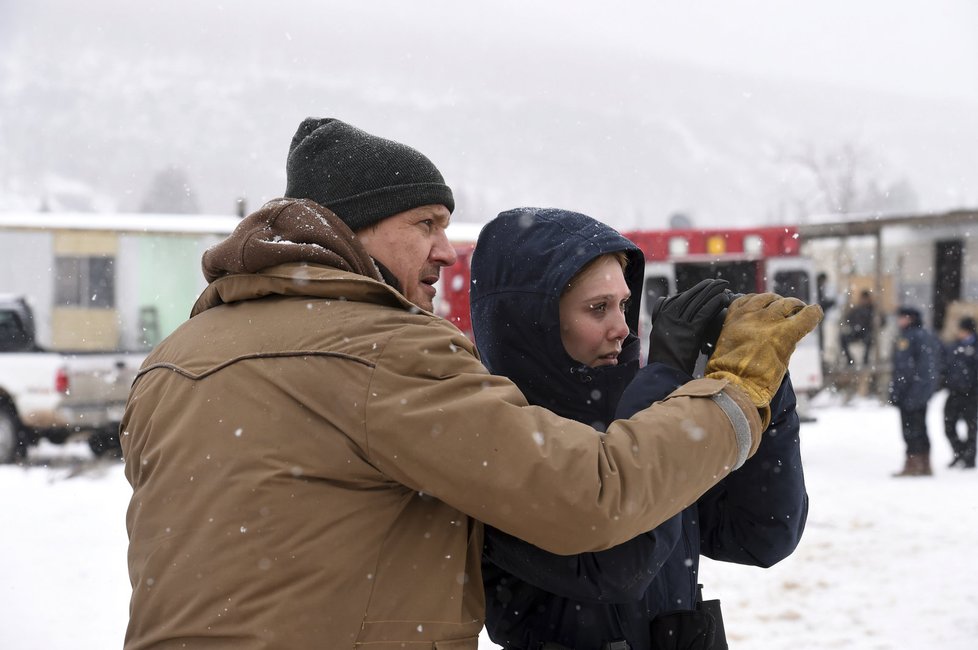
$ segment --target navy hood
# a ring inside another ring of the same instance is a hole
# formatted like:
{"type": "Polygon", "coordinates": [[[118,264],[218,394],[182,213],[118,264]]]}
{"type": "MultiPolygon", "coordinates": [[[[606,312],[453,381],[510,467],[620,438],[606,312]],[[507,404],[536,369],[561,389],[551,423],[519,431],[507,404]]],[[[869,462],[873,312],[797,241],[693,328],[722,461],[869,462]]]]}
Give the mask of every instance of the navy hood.
{"type": "Polygon", "coordinates": [[[621,391],[637,370],[641,344],[635,335],[638,326],[645,257],[639,248],[612,228],[585,215],[560,209],[520,208],[501,213],[481,230],[471,261],[470,307],[475,341],[484,364],[492,373],[507,376],[518,386],[531,404],[541,405],[565,417],[572,418],[604,430],[611,419],[621,391]],[[559,325],[559,297],[570,280],[585,264],[601,255],[624,251],[629,261],[624,277],[632,295],[625,316],[631,333],[623,343],[618,366],[591,368],[569,357],[561,341],[559,325]]]}

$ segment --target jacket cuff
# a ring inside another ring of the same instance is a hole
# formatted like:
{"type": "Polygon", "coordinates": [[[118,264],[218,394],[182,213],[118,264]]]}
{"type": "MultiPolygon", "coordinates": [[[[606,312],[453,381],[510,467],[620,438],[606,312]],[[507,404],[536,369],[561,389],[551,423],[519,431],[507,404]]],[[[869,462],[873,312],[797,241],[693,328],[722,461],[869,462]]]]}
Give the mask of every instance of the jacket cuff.
{"type": "Polygon", "coordinates": [[[742,416],[749,422],[750,444],[747,457],[753,456],[760,444],[765,427],[764,420],[758,408],[747,393],[735,384],[725,381],[722,393],[731,399],[738,407],[742,416]]]}
{"type": "Polygon", "coordinates": [[[726,392],[719,392],[711,398],[723,410],[733,426],[738,450],[738,455],[732,470],[739,469],[746,461],[751,451],[752,441],[750,426],[747,416],[737,403],[726,392]]]}
{"type": "Polygon", "coordinates": [[[669,396],[689,396],[708,397],[722,409],[734,429],[738,453],[735,469],[756,452],[760,444],[764,428],[760,413],[746,392],[727,380],[718,378],[705,378],[692,381],[682,386],[669,396]]]}

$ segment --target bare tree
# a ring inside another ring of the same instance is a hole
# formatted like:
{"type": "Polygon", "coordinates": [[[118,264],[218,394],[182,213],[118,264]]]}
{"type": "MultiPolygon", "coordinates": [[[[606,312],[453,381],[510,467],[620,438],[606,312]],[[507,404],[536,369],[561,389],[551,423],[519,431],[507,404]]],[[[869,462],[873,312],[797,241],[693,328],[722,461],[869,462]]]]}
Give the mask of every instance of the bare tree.
{"type": "Polygon", "coordinates": [[[913,211],[917,206],[917,196],[907,179],[885,180],[880,177],[885,174],[883,167],[865,148],[853,142],[845,142],[834,147],[820,148],[809,141],[777,156],[785,172],[784,195],[778,201],[780,212],[795,212],[788,217],[803,222],[807,216],[816,213],[845,214],[857,212],[884,212],[902,210],[913,211]]]}

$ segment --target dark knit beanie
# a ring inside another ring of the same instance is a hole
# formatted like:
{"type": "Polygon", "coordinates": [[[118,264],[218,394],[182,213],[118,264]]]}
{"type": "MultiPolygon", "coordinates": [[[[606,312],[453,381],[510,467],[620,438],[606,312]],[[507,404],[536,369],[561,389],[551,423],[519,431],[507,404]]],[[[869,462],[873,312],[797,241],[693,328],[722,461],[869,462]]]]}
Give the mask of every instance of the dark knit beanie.
{"type": "Polygon", "coordinates": [[[300,125],[292,141],[287,162],[286,198],[309,199],[331,210],[355,232],[395,214],[425,205],[440,204],[453,212],[454,201],[451,189],[445,184],[442,175],[430,160],[415,149],[391,140],[377,137],[334,118],[307,118],[300,125]]]}

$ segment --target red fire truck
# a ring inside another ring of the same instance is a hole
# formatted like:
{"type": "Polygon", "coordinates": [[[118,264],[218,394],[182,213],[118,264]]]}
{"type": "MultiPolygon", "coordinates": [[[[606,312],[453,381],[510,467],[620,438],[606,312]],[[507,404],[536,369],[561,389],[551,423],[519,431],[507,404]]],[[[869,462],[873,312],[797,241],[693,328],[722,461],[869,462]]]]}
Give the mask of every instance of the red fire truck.
{"type": "MultiPolygon", "coordinates": [[[[648,311],[658,297],[672,294],[690,287],[703,279],[714,277],[728,280],[732,291],[739,293],[775,292],[781,295],[797,297],[809,304],[816,301],[813,261],[801,254],[798,232],[795,227],[781,226],[756,228],[637,231],[622,232],[643,250],[646,261],[639,334],[646,345],[650,321],[648,311]]],[[[435,310],[471,337],[471,327],[468,298],[471,255],[474,247],[471,231],[465,239],[455,238],[459,261],[452,267],[443,269],[435,310]]],[[[817,334],[813,332],[800,342],[792,358],[790,368],[794,387],[799,396],[817,392],[822,386],[821,354],[817,334]]]]}

